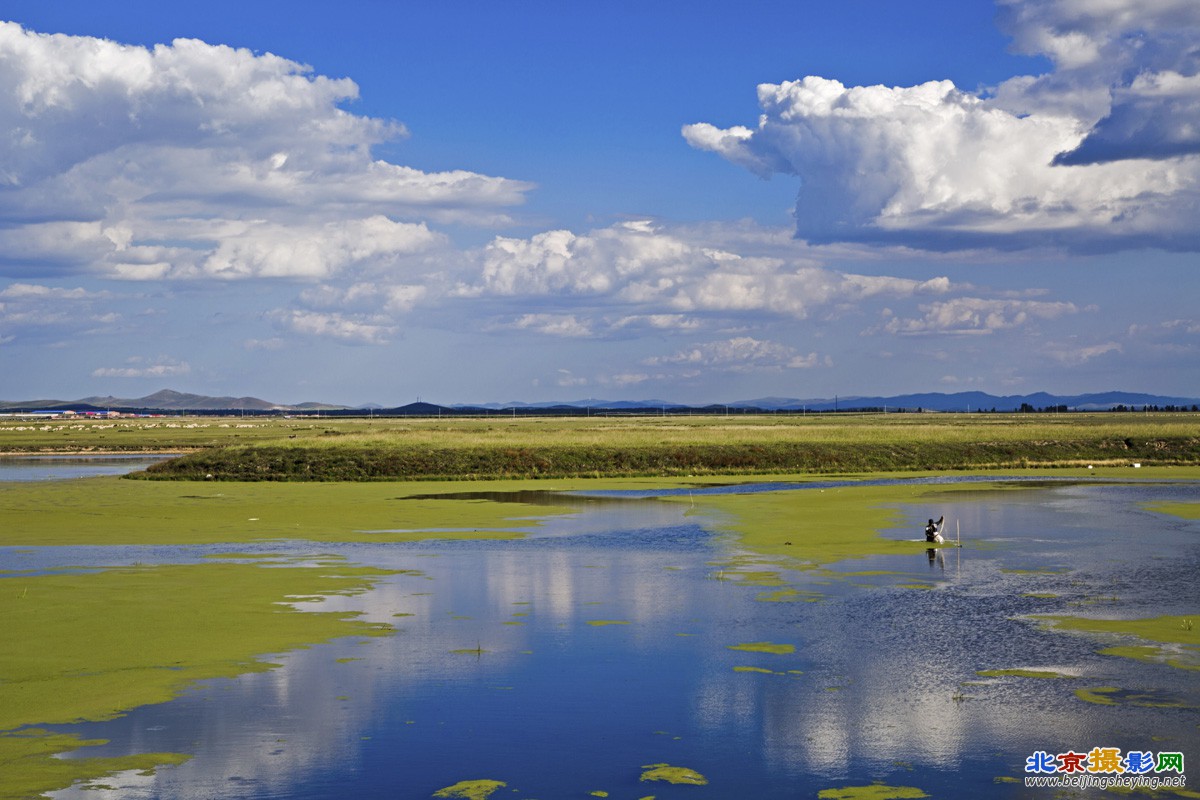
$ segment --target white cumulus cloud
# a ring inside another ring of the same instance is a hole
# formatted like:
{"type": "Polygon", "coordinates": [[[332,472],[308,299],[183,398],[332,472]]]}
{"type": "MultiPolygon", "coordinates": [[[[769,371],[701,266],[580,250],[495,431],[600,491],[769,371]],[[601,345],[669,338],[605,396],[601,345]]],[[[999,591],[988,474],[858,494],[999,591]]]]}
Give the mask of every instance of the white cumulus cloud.
{"type": "Polygon", "coordinates": [[[1119,344],[1111,341],[1092,345],[1074,345],[1070,343],[1053,343],[1046,347],[1044,352],[1056,362],[1065,366],[1077,366],[1097,358],[1116,353],[1122,353],[1124,348],[1119,344]]]}
{"type": "Polygon", "coordinates": [[[648,358],[642,363],[647,366],[677,365],[732,372],[747,372],[761,370],[803,369],[829,364],[829,358],[822,359],[817,353],[802,354],[789,346],[776,342],[759,340],[747,335],[726,340],[709,342],[686,348],[669,355],[648,358]]]}
{"type": "Polygon", "coordinates": [[[895,334],[989,334],[1002,330],[1018,327],[1037,319],[1049,320],[1076,313],[1080,310],[1072,303],[1060,302],[962,297],[919,306],[924,317],[905,319],[893,316],[881,327],[884,332],[895,334]]]}
{"type": "Polygon", "coordinates": [[[1200,83],[1197,79],[1200,66],[1195,44],[1200,38],[1200,6],[1191,0],[1105,0],[1087,3],[1070,0],[999,0],[1001,26],[1013,35],[1016,48],[1026,53],[1048,55],[1055,63],[1056,71],[1029,84],[1035,93],[1060,94],[1066,89],[1091,90],[1102,100],[1099,117],[1077,149],[1060,156],[1059,164],[1085,164],[1126,159],[1161,159],[1200,152],[1200,83]]]}
{"type": "Polygon", "coordinates": [[[558,314],[533,313],[521,315],[512,325],[514,329],[531,330],[548,335],[569,338],[585,338],[593,335],[593,330],[589,321],[577,318],[574,314],[558,314]]]}
{"type": "Polygon", "coordinates": [[[333,222],[299,232],[292,227],[252,221],[221,237],[219,246],[199,265],[199,271],[207,276],[229,279],[251,277],[290,277],[320,279],[332,277],[349,266],[369,262],[377,263],[423,250],[444,241],[444,237],[429,230],[424,223],[414,224],[395,222],[381,215],[365,219],[333,222]]]}
{"type": "Polygon", "coordinates": [[[31,335],[43,335],[48,332],[67,335],[84,333],[96,325],[111,325],[122,318],[117,312],[103,310],[99,307],[111,299],[111,294],[104,291],[91,291],[78,287],[70,288],[31,283],[15,282],[0,290],[0,334],[10,342],[31,335]]]}
{"type": "Polygon", "coordinates": [[[1055,244],[1087,249],[1116,244],[1200,248],[1194,221],[1200,213],[1200,69],[1194,44],[1200,37],[1200,5],[1188,0],[1078,2],[1074,0],[1005,0],[1007,26],[1026,52],[1050,54],[1057,70],[1047,76],[1017,76],[991,92],[964,91],[947,80],[906,87],[854,86],[815,76],[757,87],[762,114],[757,126],[721,128],[703,122],[683,127],[683,135],[692,146],[718,154],[765,177],[775,174],[797,175],[802,183],[795,210],[798,236],[814,241],[893,241],[936,249],[991,245],[1009,247],[1055,244]]]}
{"type": "Polygon", "coordinates": [[[702,324],[698,315],[743,319],[764,313],[798,319],[806,318],[813,309],[877,296],[898,297],[945,294],[953,288],[945,276],[926,280],[850,274],[784,258],[741,255],[726,249],[703,246],[649,223],[623,223],[583,234],[562,230],[542,233],[526,239],[497,237],[480,252],[475,279],[462,282],[450,292],[455,297],[537,298],[543,304],[553,301],[572,306],[583,304],[606,314],[606,328],[647,327],[668,330],[698,329],[702,324]]]}
{"type": "Polygon", "coordinates": [[[373,315],[344,314],[339,312],[325,312],[302,310],[274,311],[272,316],[282,328],[300,334],[320,338],[329,338],[350,344],[385,344],[399,329],[386,318],[373,315]]]}
{"type": "Polygon", "coordinates": [[[354,81],[316,75],[304,65],[277,56],[185,39],[148,48],[81,36],[38,34],[12,22],[0,22],[0,195],[0,242],[8,268],[39,274],[86,271],[131,279],[190,277],[323,278],[361,262],[386,263],[441,242],[425,223],[447,220],[488,224],[504,217],[504,209],[520,203],[530,184],[461,170],[431,173],[375,159],[372,147],[407,134],[402,124],[354,114],[343,107],[358,97],[354,81]]]}
{"type": "Polygon", "coordinates": [[[139,357],[132,357],[126,361],[126,367],[104,367],[93,370],[91,376],[97,378],[152,378],[175,377],[191,374],[191,366],[185,361],[180,361],[162,357],[153,360],[149,360],[139,357]]]}

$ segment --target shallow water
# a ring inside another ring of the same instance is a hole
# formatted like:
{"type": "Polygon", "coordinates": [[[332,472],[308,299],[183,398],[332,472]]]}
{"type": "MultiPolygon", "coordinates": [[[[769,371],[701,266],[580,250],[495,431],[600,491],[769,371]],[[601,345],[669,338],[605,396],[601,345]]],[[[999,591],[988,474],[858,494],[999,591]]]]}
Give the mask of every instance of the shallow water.
{"type": "MultiPolygon", "coordinates": [[[[111,741],[77,756],[173,751],[196,754],[190,762],[147,777],[127,773],[104,782],[118,789],[57,792],[61,798],[424,798],[460,780],[490,778],[509,784],[493,797],[566,798],[601,790],[619,798],[812,798],[821,788],[872,783],[919,787],[934,797],[1018,798],[1054,795],[993,779],[1023,776],[1025,761],[1035,750],[1085,752],[1095,746],[1180,751],[1200,759],[1197,672],[1098,654],[1104,639],[1041,629],[1027,614],[1133,617],[1197,613],[1200,524],[1141,510],[1144,502],[1198,498],[1197,484],[1071,485],[957,493],[936,509],[961,525],[964,547],[842,562],[824,570],[783,571],[792,602],[763,602],[776,589],[726,579],[732,544],[684,504],[632,498],[584,503],[523,540],[332,545],[298,542],[220,547],[0,549],[0,569],[192,561],[221,550],[298,555],[336,552],[357,563],[416,571],[389,577],[366,595],[331,598],[322,608],[360,610],[399,629],[391,638],[345,639],[278,656],[279,670],[201,684],[173,702],[140,708],[114,721],[55,728],[111,741]],[[659,762],[695,769],[710,781],[702,787],[639,782],[644,766],[659,762]],[[1075,690],[1107,686],[1179,707],[1084,703],[1075,690]],[[1056,679],[978,676],[977,670],[1039,669],[1065,675],[1056,679]],[[794,646],[792,653],[733,650],[730,646],[760,641],[794,646]]],[[[907,516],[887,537],[918,538],[929,509],[900,506],[907,516]]]]}
{"type": "Polygon", "coordinates": [[[169,456],[136,455],[71,456],[0,456],[0,482],[21,482],[51,480],[60,480],[125,474],[143,469],[169,456]]]}

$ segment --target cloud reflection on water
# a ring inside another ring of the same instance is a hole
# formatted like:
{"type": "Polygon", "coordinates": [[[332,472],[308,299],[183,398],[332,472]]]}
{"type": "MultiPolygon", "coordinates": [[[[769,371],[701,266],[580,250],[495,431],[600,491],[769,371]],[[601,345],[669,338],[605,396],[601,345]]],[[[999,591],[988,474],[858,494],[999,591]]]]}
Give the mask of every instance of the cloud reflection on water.
{"type": "MultiPolygon", "coordinates": [[[[930,572],[923,548],[908,556],[856,562],[850,570],[897,569],[900,575],[836,578],[784,572],[796,588],[821,590],[824,602],[757,603],[761,587],[714,579],[713,560],[729,557],[678,503],[607,504],[549,523],[544,533],[524,541],[351,547],[353,560],[407,570],[360,596],[329,598],[320,610],[355,610],[398,627],[393,638],[337,641],[281,656],[281,669],[205,684],[172,703],[138,709],[122,719],[78,729],[114,741],[92,754],[175,750],[197,754],[191,762],[147,778],[122,777],[119,792],[59,792],[60,798],[149,797],[337,797],[352,789],[358,796],[421,797],[465,777],[493,777],[546,796],[618,783],[625,771],[666,752],[707,775],[718,797],[724,779],[768,797],[915,770],[909,782],[921,786],[953,775],[978,784],[979,796],[1007,796],[990,784],[995,775],[1016,774],[1032,749],[1149,745],[1139,734],[1194,736],[1181,711],[1083,704],[1073,693],[1080,686],[1164,687],[1195,702],[1196,689],[1176,669],[1095,655],[1095,641],[1039,629],[1024,617],[1098,592],[1137,564],[1118,534],[1138,523],[1180,554],[1169,564],[1155,564],[1163,585],[1171,592],[1170,571],[1195,574],[1194,524],[1165,527],[1132,504],[1136,496],[1102,487],[1065,487],[955,496],[944,506],[969,543],[942,571],[930,572]],[[1058,679],[980,678],[976,670],[1034,668],[1079,676],[1058,679]],[[737,653],[729,645],[756,641],[793,642],[795,654],[737,653]],[[915,578],[936,583],[933,589],[903,588],[915,578]],[[734,671],[746,665],[784,674],[734,671]],[[1049,588],[1058,600],[1028,597],[1049,588]],[[544,774],[552,753],[558,778],[544,774]],[[630,623],[596,628],[597,619],[630,623]]],[[[1161,602],[1155,586],[1125,585],[1131,604],[1161,602]]],[[[910,509],[915,532],[926,509],[910,509]]]]}

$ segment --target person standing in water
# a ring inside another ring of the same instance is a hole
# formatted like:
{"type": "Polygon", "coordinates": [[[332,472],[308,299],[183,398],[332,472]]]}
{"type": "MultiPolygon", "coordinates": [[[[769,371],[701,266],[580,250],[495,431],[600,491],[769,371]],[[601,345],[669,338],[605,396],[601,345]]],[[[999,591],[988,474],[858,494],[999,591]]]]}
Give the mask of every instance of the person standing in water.
{"type": "Polygon", "coordinates": [[[926,538],[927,542],[939,543],[943,543],[944,540],[941,534],[942,529],[944,525],[944,516],[940,516],[936,523],[933,519],[929,519],[925,531],[926,538]]]}

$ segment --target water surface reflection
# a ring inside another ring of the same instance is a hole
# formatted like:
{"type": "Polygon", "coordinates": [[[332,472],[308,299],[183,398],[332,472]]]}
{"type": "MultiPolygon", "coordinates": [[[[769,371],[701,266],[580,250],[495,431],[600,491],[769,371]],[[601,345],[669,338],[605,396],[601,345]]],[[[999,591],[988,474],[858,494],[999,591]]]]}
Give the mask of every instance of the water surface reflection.
{"type": "Polygon", "coordinates": [[[115,475],[122,475],[141,470],[170,456],[138,454],[124,455],[107,454],[94,456],[85,455],[55,456],[36,455],[24,456],[0,456],[0,482],[20,482],[69,479],[115,475]]]}
{"type": "MultiPolygon", "coordinates": [[[[359,562],[405,570],[363,596],[332,598],[324,608],[357,610],[399,628],[392,638],[342,640],[279,656],[280,670],[202,684],[172,703],[145,707],[110,722],[62,728],[111,741],[84,756],[165,750],[195,753],[194,760],[151,777],[121,775],[113,791],[62,791],[65,797],[423,798],[462,779],[505,780],[516,797],[581,797],[600,789],[615,797],[809,798],[824,787],[875,782],[919,786],[933,796],[1022,797],[1025,790],[993,779],[1020,776],[1029,753],[1105,746],[1199,752],[1195,715],[1200,698],[1193,671],[1102,655],[1096,638],[1043,630],[1028,615],[1050,613],[1126,616],[1196,613],[1199,525],[1142,510],[1143,502],[1197,497],[1195,485],[1071,486],[948,495],[939,510],[962,525],[964,548],[858,560],[824,572],[782,570],[794,602],[763,602],[764,587],[718,579],[730,546],[684,504],[644,501],[584,504],[527,540],[320,547],[359,562]],[[710,779],[706,787],[639,784],[641,766],[655,762],[691,767],[710,779]],[[1116,686],[1178,703],[1179,707],[1083,703],[1076,689],[1116,686]],[[981,677],[978,671],[1020,669],[1057,673],[1058,678],[981,677]],[[781,653],[730,649],[733,644],[786,644],[781,653]]],[[[928,512],[914,507],[890,537],[912,538],[928,512]]],[[[261,546],[303,552],[303,542],[261,546]]]]}

